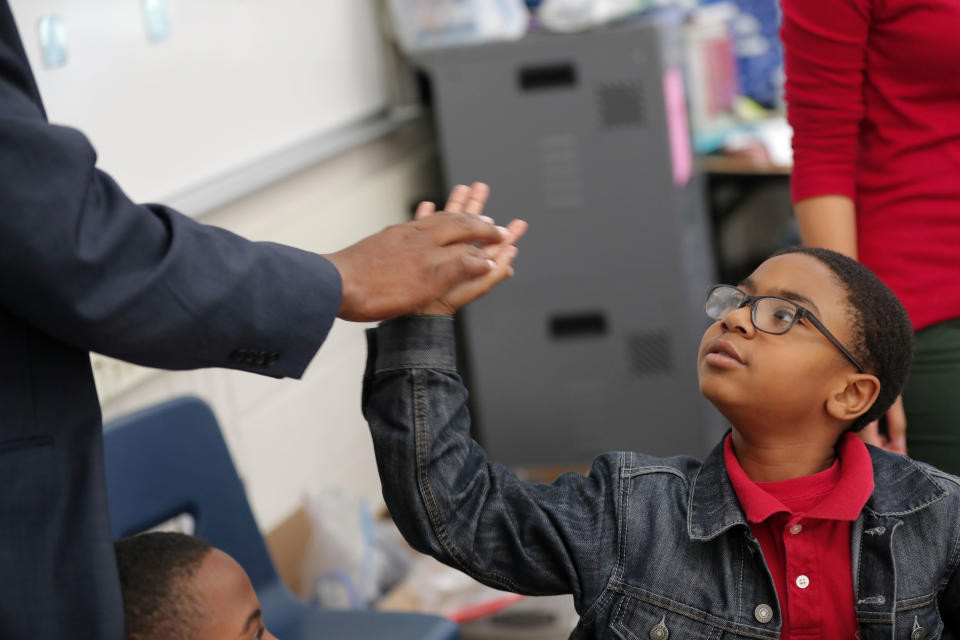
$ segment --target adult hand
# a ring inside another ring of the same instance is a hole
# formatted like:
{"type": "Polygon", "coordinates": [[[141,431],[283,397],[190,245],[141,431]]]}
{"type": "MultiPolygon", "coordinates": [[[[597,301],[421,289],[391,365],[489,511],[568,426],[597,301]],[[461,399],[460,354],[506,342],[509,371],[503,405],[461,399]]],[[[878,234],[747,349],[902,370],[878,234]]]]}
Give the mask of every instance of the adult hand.
{"type": "MultiPolygon", "coordinates": [[[[512,264],[518,250],[512,245],[526,232],[527,224],[521,220],[514,220],[505,228],[503,237],[500,242],[482,247],[485,252],[494,259],[494,267],[488,274],[460,284],[419,310],[419,314],[444,315],[452,314],[455,310],[484,295],[494,286],[514,273],[512,264]]],[[[482,217],[483,210],[489,195],[489,187],[483,183],[476,182],[469,187],[458,185],[452,190],[444,209],[448,212],[459,212],[482,217]]],[[[424,219],[434,215],[435,205],[430,202],[421,202],[416,211],[416,219],[424,219]]]]}
{"type": "Polygon", "coordinates": [[[870,444],[891,452],[907,456],[906,441],[906,418],[902,403],[902,397],[898,397],[886,414],[887,424],[887,435],[885,436],[879,433],[879,421],[875,420],[867,425],[860,433],[860,437],[865,443],[870,444]]]}
{"type": "Polygon", "coordinates": [[[498,270],[495,258],[480,247],[473,244],[498,246],[507,236],[507,231],[495,226],[487,219],[460,211],[455,211],[420,217],[409,223],[391,226],[340,251],[325,256],[339,271],[342,279],[343,295],[338,317],[353,321],[376,321],[415,312],[457,286],[491,274],[498,270]]]}

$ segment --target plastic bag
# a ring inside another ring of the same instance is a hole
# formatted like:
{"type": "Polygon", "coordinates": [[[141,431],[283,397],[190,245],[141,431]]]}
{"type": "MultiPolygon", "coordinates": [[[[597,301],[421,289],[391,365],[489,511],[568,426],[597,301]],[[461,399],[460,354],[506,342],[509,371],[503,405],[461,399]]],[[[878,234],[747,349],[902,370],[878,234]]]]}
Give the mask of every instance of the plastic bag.
{"type": "Polygon", "coordinates": [[[329,490],[304,498],[305,507],[312,526],[311,538],[306,556],[304,577],[311,586],[311,600],[322,607],[336,609],[365,609],[404,577],[408,571],[411,561],[393,522],[374,520],[367,501],[341,491],[329,490]]]}
{"type": "Polygon", "coordinates": [[[523,0],[389,0],[389,9],[392,23],[401,48],[408,53],[443,47],[473,44],[494,40],[519,39],[526,33],[529,25],[529,14],[523,0]]]}

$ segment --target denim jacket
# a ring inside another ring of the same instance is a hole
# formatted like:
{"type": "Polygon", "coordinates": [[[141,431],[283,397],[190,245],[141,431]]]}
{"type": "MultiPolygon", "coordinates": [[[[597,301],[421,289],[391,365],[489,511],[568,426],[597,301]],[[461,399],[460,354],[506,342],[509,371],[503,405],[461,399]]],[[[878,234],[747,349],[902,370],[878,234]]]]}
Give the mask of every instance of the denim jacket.
{"type": "MultiPolygon", "coordinates": [[[[720,445],[702,462],[689,457],[655,458],[631,452],[607,453],[594,460],[589,476],[567,472],[551,484],[522,482],[506,468],[489,462],[482,448],[469,437],[470,419],[466,406],[467,392],[456,372],[452,319],[432,316],[399,318],[368,332],[368,357],[363,396],[364,413],[370,425],[384,494],[390,512],[406,539],[417,548],[489,585],[531,595],[572,593],[581,620],[570,638],[667,639],[778,638],[782,621],[772,578],[727,475],[720,445]]],[[[852,527],[851,542],[856,616],[861,640],[885,639],[960,638],[960,480],[921,463],[871,447],[876,489],[852,527]]],[[[836,638],[824,629],[823,638],[836,638]]]]}

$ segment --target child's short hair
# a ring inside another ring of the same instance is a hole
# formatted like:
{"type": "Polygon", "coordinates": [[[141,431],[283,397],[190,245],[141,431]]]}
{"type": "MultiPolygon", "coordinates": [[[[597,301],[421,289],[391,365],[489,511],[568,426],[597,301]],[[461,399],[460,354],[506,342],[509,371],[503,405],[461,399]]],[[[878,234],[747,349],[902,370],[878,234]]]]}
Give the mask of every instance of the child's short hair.
{"type": "Polygon", "coordinates": [[[805,254],[817,259],[831,270],[848,293],[846,301],[851,311],[852,344],[846,345],[868,371],[878,378],[881,386],[879,394],[871,408],[851,424],[850,431],[857,431],[883,415],[901,393],[912,359],[914,335],[912,325],[902,304],[893,292],[870,270],[858,262],[842,254],[822,248],[792,247],[776,252],[774,256],[795,253],[805,254]]]}
{"type": "Polygon", "coordinates": [[[116,542],[115,548],[121,587],[127,636],[128,640],[145,640],[192,637],[201,619],[200,605],[186,583],[193,577],[205,557],[213,548],[208,542],[196,537],[177,533],[153,532],[129,537],[116,542]]]}

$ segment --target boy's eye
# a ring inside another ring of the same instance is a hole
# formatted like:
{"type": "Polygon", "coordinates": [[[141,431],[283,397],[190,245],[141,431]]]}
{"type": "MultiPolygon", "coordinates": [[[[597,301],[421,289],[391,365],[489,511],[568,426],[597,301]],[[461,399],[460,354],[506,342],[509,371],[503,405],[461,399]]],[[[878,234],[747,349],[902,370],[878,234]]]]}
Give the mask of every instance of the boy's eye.
{"type": "Polygon", "coordinates": [[[772,319],[777,325],[784,326],[793,322],[794,316],[794,310],[788,307],[778,307],[772,311],[771,315],[772,319]]]}

